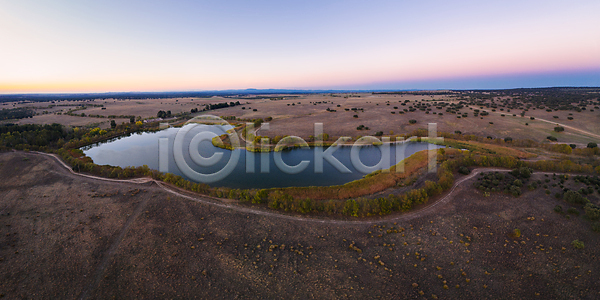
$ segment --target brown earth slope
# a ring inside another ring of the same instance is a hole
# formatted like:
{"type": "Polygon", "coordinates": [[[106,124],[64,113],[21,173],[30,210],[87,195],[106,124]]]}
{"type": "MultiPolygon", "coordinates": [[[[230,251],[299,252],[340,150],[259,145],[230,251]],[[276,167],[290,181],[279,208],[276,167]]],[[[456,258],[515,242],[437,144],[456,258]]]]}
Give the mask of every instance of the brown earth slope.
{"type": "Polygon", "coordinates": [[[6,298],[93,298],[199,298],[204,299],[237,298],[322,299],[343,298],[459,298],[550,299],[583,298],[592,299],[600,297],[598,249],[600,235],[591,231],[587,222],[580,217],[567,218],[551,210],[560,201],[546,196],[541,188],[516,198],[500,194],[485,197],[471,187],[473,180],[467,180],[454,191],[451,200],[408,221],[393,220],[356,224],[293,220],[244,212],[191,201],[168,193],[154,183],[138,184],[101,181],[71,174],[51,158],[33,153],[14,152],[0,154],[0,295],[6,298]],[[575,249],[570,244],[575,238],[585,242],[585,249],[575,249]],[[523,235],[513,239],[508,234],[518,227],[523,235]]]}

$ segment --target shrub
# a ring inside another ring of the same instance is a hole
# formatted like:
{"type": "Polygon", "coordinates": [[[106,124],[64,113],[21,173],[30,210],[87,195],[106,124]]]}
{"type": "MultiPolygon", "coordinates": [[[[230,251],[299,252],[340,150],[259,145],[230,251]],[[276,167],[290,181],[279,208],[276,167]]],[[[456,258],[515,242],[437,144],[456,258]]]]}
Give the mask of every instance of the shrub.
{"type": "Polygon", "coordinates": [[[571,207],[567,209],[567,213],[577,215],[579,215],[579,211],[575,208],[571,207]]]}
{"type": "Polygon", "coordinates": [[[561,205],[557,205],[554,207],[554,211],[558,213],[562,213],[563,211],[563,207],[561,205]]]}
{"type": "Polygon", "coordinates": [[[568,203],[577,204],[586,204],[590,201],[588,199],[584,197],[578,192],[569,190],[564,194],[564,198],[568,203]]]}
{"type": "Polygon", "coordinates": [[[517,238],[521,237],[521,233],[520,229],[516,228],[518,229],[514,229],[512,234],[513,236],[513,237],[517,238]]]}
{"type": "Polygon", "coordinates": [[[417,120],[412,119],[408,121],[410,122],[408,123],[412,124],[416,124],[417,122],[417,120]]]}
{"type": "Polygon", "coordinates": [[[557,138],[556,138],[552,136],[547,136],[547,139],[551,141],[557,141],[557,138]]]}
{"type": "Polygon", "coordinates": [[[599,147],[597,145],[597,143],[591,142],[589,144],[588,142],[587,148],[595,148],[599,147]]]}
{"type": "Polygon", "coordinates": [[[578,146],[575,144],[569,144],[569,146],[573,149],[574,149],[578,146]]]}
{"type": "Polygon", "coordinates": [[[574,240],[571,244],[574,248],[579,249],[583,249],[585,247],[584,242],[578,240],[574,240]]]}
{"type": "Polygon", "coordinates": [[[600,222],[594,222],[592,225],[592,230],[595,232],[600,232],[600,222]]]}
{"type": "Polygon", "coordinates": [[[584,207],[585,213],[588,218],[592,220],[600,219],[600,206],[591,203],[587,203],[584,207]]]}
{"type": "Polygon", "coordinates": [[[262,189],[257,192],[252,201],[252,203],[258,204],[267,202],[269,194],[268,190],[264,189],[262,189]]]}
{"type": "Polygon", "coordinates": [[[534,117],[530,117],[530,120],[535,120],[535,118],[534,117]]]}
{"type": "Polygon", "coordinates": [[[533,173],[533,170],[527,167],[519,167],[521,168],[517,168],[511,171],[510,174],[518,178],[530,178],[532,173],[533,173]]]}
{"type": "Polygon", "coordinates": [[[560,126],[556,126],[555,128],[554,126],[554,131],[557,132],[561,132],[565,130],[564,127],[560,126]]]}
{"type": "Polygon", "coordinates": [[[358,115],[353,115],[354,118],[358,118],[358,115]]]}
{"type": "Polygon", "coordinates": [[[511,194],[515,197],[516,197],[520,196],[522,192],[521,193],[521,189],[518,186],[512,185],[509,190],[511,194]]]}
{"type": "Polygon", "coordinates": [[[461,166],[458,171],[460,174],[467,175],[471,172],[470,171],[467,167],[463,166],[461,166]]]}
{"type": "Polygon", "coordinates": [[[513,139],[510,137],[505,137],[504,140],[506,142],[512,142],[513,139]]]}

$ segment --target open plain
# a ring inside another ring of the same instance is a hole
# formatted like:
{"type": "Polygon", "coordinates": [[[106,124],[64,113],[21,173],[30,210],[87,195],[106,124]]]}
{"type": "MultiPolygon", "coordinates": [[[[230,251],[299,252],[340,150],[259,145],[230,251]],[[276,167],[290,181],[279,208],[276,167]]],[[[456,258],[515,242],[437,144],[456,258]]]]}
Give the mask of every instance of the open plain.
{"type": "MultiPolygon", "coordinates": [[[[419,128],[427,128],[427,123],[437,123],[439,132],[470,134],[495,138],[529,139],[543,143],[547,136],[554,136],[562,143],[574,143],[582,146],[600,138],[600,111],[595,104],[584,105],[586,109],[577,112],[564,110],[549,111],[533,107],[528,110],[503,108],[494,109],[474,104],[466,104],[465,93],[449,92],[431,95],[405,93],[393,94],[361,93],[278,95],[264,95],[198,98],[142,99],[101,99],[81,101],[62,101],[55,103],[4,103],[3,108],[31,108],[37,113],[34,117],[18,120],[18,124],[32,123],[37,124],[58,123],[71,126],[82,126],[108,128],[113,119],[119,124],[130,121],[126,118],[108,118],[112,116],[134,116],[138,119],[155,119],[159,110],[170,111],[174,114],[190,113],[192,109],[200,109],[195,115],[209,114],[246,120],[273,118],[269,130],[260,130],[258,135],[271,137],[293,135],[307,138],[314,135],[314,123],[323,123],[325,132],[332,137],[347,136],[355,138],[380,132],[385,135],[407,134],[419,128]],[[234,102],[240,101],[240,105],[204,111],[205,105],[234,102]],[[85,113],[86,117],[65,115],[69,109],[87,107],[73,114],[85,113]],[[450,105],[458,105],[462,102],[464,106],[449,114],[446,110],[450,105]],[[567,129],[559,134],[553,130],[559,123],[567,129]],[[475,110],[487,111],[489,115],[475,115],[475,110]],[[104,118],[93,117],[89,115],[100,115],[104,118]],[[408,120],[417,120],[413,125],[408,120]],[[365,129],[356,129],[362,125],[365,129]]],[[[501,103],[512,97],[497,97],[494,102],[501,103]]]]}

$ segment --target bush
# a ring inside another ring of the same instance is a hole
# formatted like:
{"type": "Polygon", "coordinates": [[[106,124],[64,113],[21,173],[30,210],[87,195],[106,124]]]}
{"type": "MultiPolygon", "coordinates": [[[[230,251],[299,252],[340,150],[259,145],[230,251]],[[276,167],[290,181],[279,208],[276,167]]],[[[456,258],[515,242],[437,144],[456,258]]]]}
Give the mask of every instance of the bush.
{"type": "Polygon", "coordinates": [[[508,142],[512,142],[513,139],[511,137],[507,137],[503,139],[505,140],[503,141],[508,142]]]}
{"type": "Polygon", "coordinates": [[[595,232],[600,232],[600,222],[594,222],[592,225],[592,230],[595,232]]]}
{"type": "Polygon", "coordinates": [[[520,196],[522,192],[521,193],[521,189],[518,186],[512,185],[509,190],[511,194],[515,197],[516,197],[520,196]]]}
{"type": "Polygon", "coordinates": [[[461,166],[458,171],[460,174],[467,175],[471,172],[470,171],[467,167],[463,166],[461,166]]]}
{"type": "Polygon", "coordinates": [[[262,203],[266,203],[268,199],[269,195],[269,194],[268,190],[264,189],[262,189],[257,192],[252,201],[252,203],[258,204],[262,203]]]}
{"type": "Polygon", "coordinates": [[[600,206],[591,203],[587,203],[584,207],[585,213],[588,218],[592,220],[600,219],[600,206]]]}
{"type": "Polygon", "coordinates": [[[532,173],[533,173],[533,170],[527,167],[521,167],[511,171],[510,174],[518,178],[530,178],[532,173]]]}
{"type": "Polygon", "coordinates": [[[547,136],[547,139],[551,141],[557,141],[557,138],[556,138],[552,136],[547,136]]]}
{"type": "Polygon", "coordinates": [[[412,119],[408,121],[410,122],[408,123],[412,124],[416,124],[417,122],[417,120],[412,119]]]}
{"type": "Polygon", "coordinates": [[[556,126],[555,128],[554,126],[554,131],[557,132],[561,132],[565,130],[564,127],[560,126],[556,126]]]}
{"type": "Polygon", "coordinates": [[[574,149],[578,146],[575,144],[569,144],[569,146],[573,149],[574,149]]]}
{"type": "Polygon", "coordinates": [[[584,197],[578,192],[569,190],[564,194],[564,198],[568,203],[577,204],[586,204],[590,201],[588,199],[584,197]]]}
{"type": "Polygon", "coordinates": [[[591,142],[589,144],[588,142],[587,148],[595,148],[599,147],[597,145],[597,143],[591,142]]]}
{"type": "Polygon", "coordinates": [[[571,244],[574,248],[579,249],[583,249],[584,247],[584,242],[578,240],[574,240],[571,244]]]}
{"type": "Polygon", "coordinates": [[[562,213],[563,211],[563,207],[561,205],[557,205],[554,207],[554,211],[558,213],[562,213]]]}
{"type": "Polygon", "coordinates": [[[579,215],[579,211],[575,208],[571,207],[567,209],[567,213],[577,215],[579,215]]]}
{"type": "Polygon", "coordinates": [[[520,229],[514,229],[512,234],[513,236],[513,237],[517,238],[521,237],[521,233],[520,229]]]}

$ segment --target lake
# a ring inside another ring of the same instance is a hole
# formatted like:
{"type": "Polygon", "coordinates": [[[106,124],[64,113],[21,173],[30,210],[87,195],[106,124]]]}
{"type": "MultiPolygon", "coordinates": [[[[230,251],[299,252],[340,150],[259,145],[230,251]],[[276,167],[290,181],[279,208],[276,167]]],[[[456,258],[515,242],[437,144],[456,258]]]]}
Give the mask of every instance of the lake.
{"type": "Polygon", "coordinates": [[[170,128],[155,132],[143,132],[117,138],[82,148],[85,154],[97,164],[125,167],[130,166],[136,167],[146,165],[150,168],[178,175],[195,182],[206,182],[194,174],[214,174],[222,169],[230,173],[217,181],[208,183],[212,186],[247,189],[252,188],[261,188],[303,186],[323,186],[338,185],[359,179],[370,172],[367,167],[379,165],[386,168],[397,163],[396,156],[401,160],[421,150],[441,148],[441,146],[420,142],[410,142],[390,144],[378,146],[340,146],[330,155],[329,159],[319,159],[319,153],[326,152],[327,148],[319,147],[291,149],[279,152],[253,153],[244,149],[226,150],[213,146],[209,139],[199,142],[194,137],[203,131],[215,132],[218,136],[230,127],[201,125],[195,127],[191,124],[180,128],[170,128]],[[302,170],[295,169],[293,175],[285,166],[296,166],[302,162],[302,170]],[[209,161],[211,155],[213,160],[220,157],[219,161],[212,165],[199,165],[209,161]],[[227,161],[239,155],[238,163],[232,162],[226,169],[227,161]],[[389,163],[381,162],[382,150],[389,159],[389,163]],[[322,172],[315,171],[315,165],[322,161],[322,172]],[[179,139],[180,147],[173,146],[180,129],[179,139]],[[283,171],[276,164],[284,162],[283,171]],[[178,152],[180,157],[176,158],[178,152]]]}

